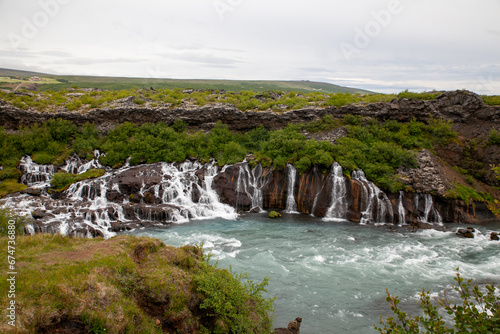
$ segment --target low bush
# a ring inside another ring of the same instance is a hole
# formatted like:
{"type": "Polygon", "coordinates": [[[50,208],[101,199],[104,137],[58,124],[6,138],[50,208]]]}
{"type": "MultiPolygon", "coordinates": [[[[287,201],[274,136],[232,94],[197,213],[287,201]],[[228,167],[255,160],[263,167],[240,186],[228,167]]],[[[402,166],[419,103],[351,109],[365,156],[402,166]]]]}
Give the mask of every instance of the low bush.
{"type": "MultiPolygon", "coordinates": [[[[30,219],[23,216],[16,215],[6,209],[0,209],[0,237],[5,237],[14,234],[18,236],[24,234],[24,228],[27,224],[31,223],[30,219]],[[9,235],[9,230],[12,231],[9,235]]],[[[7,250],[7,246],[5,249],[7,250]]]]}
{"type": "Polygon", "coordinates": [[[499,133],[496,129],[493,129],[490,131],[488,143],[490,145],[500,145],[500,131],[499,133]]]}
{"type": "Polygon", "coordinates": [[[420,307],[424,315],[412,316],[400,308],[398,296],[393,296],[387,291],[387,301],[396,317],[379,318],[381,327],[374,326],[381,333],[394,334],[398,333],[407,334],[431,333],[436,334],[471,333],[497,333],[500,326],[500,313],[498,288],[493,284],[487,284],[482,287],[478,285],[473,285],[471,279],[465,282],[458,272],[455,277],[456,285],[452,288],[459,294],[459,300],[452,301],[445,297],[437,300],[437,305],[431,301],[431,292],[424,289],[420,294],[420,307]],[[446,320],[449,316],[453,317],[451,323],[446,320]],[[444,318],[446,313],[448,317],[444,318]]]}

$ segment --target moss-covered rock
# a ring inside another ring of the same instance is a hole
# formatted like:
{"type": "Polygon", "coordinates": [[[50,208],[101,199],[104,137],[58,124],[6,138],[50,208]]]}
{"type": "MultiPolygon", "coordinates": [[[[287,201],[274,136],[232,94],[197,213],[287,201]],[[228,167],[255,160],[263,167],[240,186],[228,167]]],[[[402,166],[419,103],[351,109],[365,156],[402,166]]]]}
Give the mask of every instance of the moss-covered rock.
{"type": "Polygon", "coordinates": [[[281,216],[281,214],[280,213],[275,211],[271,211],[270,213],[269,211],[269,218],[280,218],[281,216]]]}

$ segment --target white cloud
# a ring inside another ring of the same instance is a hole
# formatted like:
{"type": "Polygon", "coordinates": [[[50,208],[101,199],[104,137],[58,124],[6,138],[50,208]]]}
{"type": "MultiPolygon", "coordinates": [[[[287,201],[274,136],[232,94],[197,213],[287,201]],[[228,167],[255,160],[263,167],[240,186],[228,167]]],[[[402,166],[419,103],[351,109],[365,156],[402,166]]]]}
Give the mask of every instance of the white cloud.
{"type": "Polygon", "coordinates": [[[427,0],[312,0],[308,2],[301,0],[170,0],[121,1],[73,0],[1,0],[0,5],[0,66],[22,69],[42,68],[47,72],[73,74],[187,78],[317,80],[385,92],[394,92],[408,88],[412,90],[466,88],[489,94],[500,94],[500,28],[497,17],[500,10],[500,0],[484,0],[479,3],[466,0],[442,0],[438,2],[427,0]],[[347,59],[340,46],[350,44],[356,51],[347,59]],[[24,39],[15,52],[11,41],[14,34],[24,39]],[[36,31],[29,36],[23,35],[29,24],[35,25],[36,31]],[[60,4],[52,7],[54,15],[49,15],[43,3],[60,4]],[[44,12],[48,18],[47,22],[40,21],[44,12]]]}

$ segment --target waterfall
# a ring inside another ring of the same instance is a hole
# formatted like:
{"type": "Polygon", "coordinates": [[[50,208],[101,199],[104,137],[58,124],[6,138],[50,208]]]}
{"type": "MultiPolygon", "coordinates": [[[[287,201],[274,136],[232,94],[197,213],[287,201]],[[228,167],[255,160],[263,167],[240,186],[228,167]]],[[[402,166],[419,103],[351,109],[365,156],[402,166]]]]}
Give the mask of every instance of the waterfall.
{"type": "Polygon", "coordinates": [[[291,213],[295,214],[299,213],[297,210],[297,204],[295,200],[294,193],[296,178],[296,170],[294,166],[290,164],[287,164],[287,193],[286,208],[285,212],[287,213],[291,213]]]}
{"type": "Polygon", "coordinates": [[[406,221],[405,216],[405,210],[403,204],[404,192],[400,190],[400,194],[398,202],[398,206],[399,222],[400,225],[404,225],[406,221]]]}
{"type": "Polygon", "coordinates": [[[333,162],[330,178],[332,183],[332,192],[331,194],[332,200],[331,204],[326,213],[324,220],[345,220],[347,212],[348,205],[347,204],[347,192],[346,183],[343,175],[342,168],[337,162],[333,162]]]}
{"type": "Polygon", "coordinates": [[[420,222],[441,225],[443,225],[442,218],[437,209],[434,207],[433,198],[431,194],[415,194],[415,209],[419,211],[419,198],[421,195],[424,199],[424,205],[423,216],[419,217],[418,219],[420,222]]]}
{"type": "Polygon", "coordinates": [[[379,189],[376,185],[366,179],[365,173],[361,170],[357,170],[352,173],[352,178],[360,182],[363,192],[364,201],[363,206],[365,209],[362,213],[361,224],[371,223],[393,223],[393,211],[391,203],[386,194],[379,189]]]}
{"type": "Polygon", "coordinates": [[[101,154],[99,150],[95,150],[93,153],[94,158],[88,162],[87,160],[83,161],[78,155],[74,154],[73,156],[66,160],[66,163],[61,169],[69,173],[76,174],[81,174],[91,169],[96,169],[103,168],[99,161],[101,154]]]}
{"type": "MultiPolygon", "coordinates": [[[[240,164],[237,183],[237,196],[241,191],[247,194],[251,201],[251,207],[250,211],[254,211],[265,212],[263,209],[263,202],[262,189],[265,185],[262,180],[263,168],[260,163],[252,170],[247,162],[243,162],[240,164]]],[[[238,204],[238,198],[237,201],[238,204]]]]}
{"type": "Polygon", "coordinates": [[[21,182],[29,187],[45,187],[50,186],[50,182],[54,174],[56,169],[54,165],[46,165],[38,164],[33,162],[31,156],[24,156],[20,161],[18,168],[23,174],[21,177],[21,182]]]}
{"type": "MultiPolygon", "coordinates": [[[[78,182],[71,185],[56,199],[52,199],[45,193],[38,197],[22,195],[0,201],[0,205],[9,207],[18,212],[28,216],[37,209],[37,231],[55,232],[65,234],[75,234],[84,236],[99,235],[109,237],[114,235],[113,228],[123,229],[126,224],[133,226],[162,225],[172,223],[182,223],[192,219],[202,219],[219,217],[227,219],[237,219],[237,214],[234,208],[220,202],[213,186],[213,179],[218,173],[218,167],[213,161],[204,165],[197,162],[186,162],[180,164],[170,163],[160,163],[131,167],[127,165],[117,170],[109,170],[103,176],[78,182]],[[122,180],[126,180],[126,188],[120,188],[124,185],[122,180]],[[203,171],[201,178],[196,174],[203,171]],[[129,189],[125,193],[122,189],[129,189]],[[131,196],[131,191],[135,196],[131,196]]],[[[47,180],[53,173],[55,167],[34,164],[29,157],[25,157],[22,162],[21,170],[33,176],[34,180],[39,173],[37,180],[47,180]]],[[[85,164],[88,168],[88,163],[78,165],[78,159],[74,158],[66,163],[67,171],[80,172],[85,164]]]]}

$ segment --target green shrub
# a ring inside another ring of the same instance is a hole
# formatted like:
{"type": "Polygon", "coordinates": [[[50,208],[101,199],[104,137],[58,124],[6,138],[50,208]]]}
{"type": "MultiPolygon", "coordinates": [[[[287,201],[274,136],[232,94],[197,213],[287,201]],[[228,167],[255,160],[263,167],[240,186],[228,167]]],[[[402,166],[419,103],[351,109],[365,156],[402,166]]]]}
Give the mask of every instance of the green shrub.
{"type": "Polygon", "coordinates": [[[459,302],[451,301],[445,297],[437,300],[438,305],[432,303],[430,291],[423,290],[420,294],[420,307],[423,311],[423,315],[413,316],[404,311],[400,308],[398,296],[393,296],[387,291],[387,301],[396,317],[379,318],[381,327],[374,326],[380,333],[395,334],[395,333],[408,334],[428,333],[439,334],[466,333],[497,333],[500,326],[500,297],[494,284],[485,284],[484,289],[476,285],[472,285],[472,279],[465,282],[458,272],[455,278],[456,284],[453,288],[458,294],[460,298],[459,302]],[[442,313],[447,313],[453,320],[452,326],[449,328],[442,313]]]}
{"type": "Polygon", "coordinates": [[[342,125],[342,121],[330,115],[328,115],[317,121],[314,121],[303,125],[304,129],[311,133],[316,133],[326,131],[330,131],[341,126],[342,125]]]}
{"type": "Polygon", "coordinates": [[[343,118],[343,123],[347,125],[361,125],[362,123],[362,117],[358,115],[348,114],[346,114],[343,118]]]}
{"type": "Polygon", "coordinates": [[[500,145],[500,132],[499,132],[495,129],[493,129],[490,131],[488,144],[491,145],[500,145]]]}
{"type": "Polygon", "coordinates": [[[212,333],[269,333],[271,330],[271,322],[269,318],[269,312],[273,311],[272,305],[273,299],[267,300],[262,297],[262,292],[267,292],[268,278],[265,278],[262,283],[256,284],[251,281],[244,283],[242,281],[248,279],[248,274],[235,274],[225,269],[217,269],[207,265],[195,276],[194,281],[197,292],[203,295],[203,301],[199,307],[207,312],[207,316],[216,318],[221,320],[215,323],[212,333]],[[254,317],[257,317],[258,321],[252,321],[251,311],[247,305],[255,305],[254,317]]]}
{"type": "Polygon", "coordinates": [[[239,162],[243,160],[245,156],[247,151],[243,147],[237,143],[231,141],[225,144],[223,148],[223,151],[218,154],[217,158],[219,165],[232,164],[239,162]]]}
{"type": "Polygon", "coordinates": [[[67,143],[76,132],[78,127],[73,123],[71,121],[65,120],[59,118],[57,119],[52,119],[47,122],[46,125],[51,136],[54,140],[60,142],[67,143]]]}
{"type": "Polygon", "coordinates": [[[184,121],[180,119],[176,119],[173,124],[172,127],[176,132],[181,133],[187,130],[187,125],[184,121]]]}
{"type": "Polygon", "coordinates": [[[418,93],[414,92],[410,92],[407,90],[403,91],[398,94],[397,95],[398,98],[417,99],[422,100],[432,100],[436,99],[437,96],[441,94],[442,93],[436,92],[424,92],[418,93]]]}
{"type": "Polygon", "coordinates": [[[0,180],[11,179],[13,179],[18,180],[21,176],[22,174],[20,170],[14,167],[5,167],[7,168],[3,168],[0,172],[0,180]]]}
{"type": "Polygon", "coordinates": [[[23,216],[19,216],[14,214],[6,209],[0,209],[0,236],[7,236],[12,235],[13,232],[16,235],[24,235],[24,227],[32,221],[23,216]],[[9,230],[14,231],[9,234],[8,232],[9,230]],[[8,227],[11,226],[11,228],[8,227]]]}

